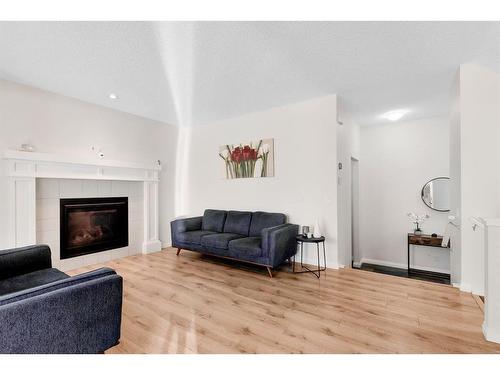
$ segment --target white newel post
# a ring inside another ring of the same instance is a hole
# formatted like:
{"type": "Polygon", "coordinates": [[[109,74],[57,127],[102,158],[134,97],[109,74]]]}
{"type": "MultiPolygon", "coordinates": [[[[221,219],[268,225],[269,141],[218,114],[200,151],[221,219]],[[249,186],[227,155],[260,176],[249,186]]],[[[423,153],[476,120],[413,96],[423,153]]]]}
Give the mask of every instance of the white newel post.
{"type": "Polygon", "coordinates": [[[486,339],[493,342],[500,343],[500,219],[484,219],[485,227],[485,296],[484,315],[483,332],[486,339]]]}
{"type": "Polygon", "coordinates": [[[144,181],[144,188],[144,240],[142,248],[142,252],[145,254],[162,250],[161,249],[161,243],[159,239],[159,213],[158,190],[158,181],[144,181]]]}

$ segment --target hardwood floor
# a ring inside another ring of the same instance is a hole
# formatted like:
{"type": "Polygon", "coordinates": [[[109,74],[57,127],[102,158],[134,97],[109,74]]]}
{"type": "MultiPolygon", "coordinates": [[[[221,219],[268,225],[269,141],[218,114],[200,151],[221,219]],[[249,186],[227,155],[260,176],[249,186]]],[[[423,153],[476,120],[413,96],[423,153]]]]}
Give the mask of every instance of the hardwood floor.
{"type": "Polygon", "coordinates": [[[482,311],[471,294],[464,293],[450,286],[351,269],[329,270],[319,279],[309,274],[293,274],[285,271],[277,272],[271,280],[264,268],[252,268],[185,251],[176,256],[175,249],[170,248],[154,254],[133,256],[72,271],[76,274],[105,265],[114,268],[124,279],[124,298],[121,342],[108,353],[481,353],[500,352],[500,345],[485,341],[481,332],[482,311]]]}

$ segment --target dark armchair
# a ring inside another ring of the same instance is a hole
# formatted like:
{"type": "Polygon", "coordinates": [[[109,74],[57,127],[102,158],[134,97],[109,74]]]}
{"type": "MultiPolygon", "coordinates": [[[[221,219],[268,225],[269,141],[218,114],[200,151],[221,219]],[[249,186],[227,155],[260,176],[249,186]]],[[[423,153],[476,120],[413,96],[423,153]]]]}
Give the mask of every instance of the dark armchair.
{"type": "Polygon", "coordinates": [[[51,266],[51,253],[47,245],[38,245],[16,249],[0,251],[0,353],[101,353],[118,343],[120,335],[122,300],[122,278],[111,269],[104,268],[71,277],[51,266]]]}

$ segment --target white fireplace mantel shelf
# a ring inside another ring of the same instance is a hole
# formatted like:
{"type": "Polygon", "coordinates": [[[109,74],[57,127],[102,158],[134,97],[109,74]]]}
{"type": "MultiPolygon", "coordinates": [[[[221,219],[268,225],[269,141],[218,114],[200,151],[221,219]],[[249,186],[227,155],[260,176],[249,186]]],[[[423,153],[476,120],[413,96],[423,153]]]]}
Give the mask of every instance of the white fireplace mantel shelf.
{"type": "Polygon", "coordinates": [[[9,225],[9,235],[8,242],[14,247],[36,244],[36,178],[73,179],[139,181],[143,182],[143,190],[144,208],[143,212],[144,226],[144,238],[142,248],[143,253],[147,253],[161,250],[161,243],[159,237],[158,185],[161,168],[159,162],[143,163],[106,160],[108,159],[89,159],[44,153],[17,151],[8,150],[3,153],[4,171],[8,181],[9,225]]]}
{"type": "Polygon", "coordinates": [[[145,181],[158,181],[161,168],[158,162],[150,163],[145,163],[118,161],[103,159],[94,159],[71,157],[63,155],[8,150],[4,152],[3,159],[7,161],[7,172],[9,176],[51,178],[62,178],[112,180],[145,181]]]}

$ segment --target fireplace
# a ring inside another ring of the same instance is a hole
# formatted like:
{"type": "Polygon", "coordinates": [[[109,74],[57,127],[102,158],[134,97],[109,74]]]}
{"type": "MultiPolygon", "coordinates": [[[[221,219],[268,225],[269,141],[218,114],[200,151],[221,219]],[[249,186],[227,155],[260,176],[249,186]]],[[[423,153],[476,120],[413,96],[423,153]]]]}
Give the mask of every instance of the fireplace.
{"type": "Polygon", "coordinates": [[[122,247],[128,246],[128,197],[114,197],[112,198],[86,198],[60,199],[60,255],[61,259],[65,259],[122,247]]]}

